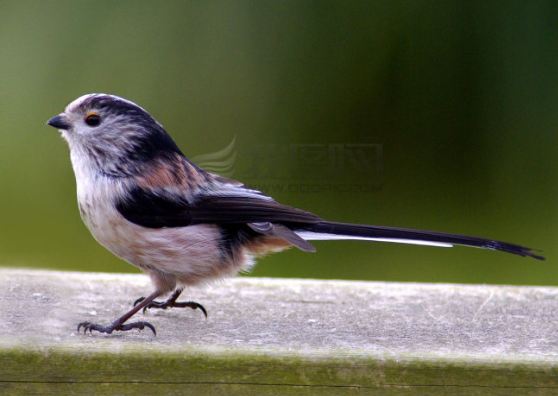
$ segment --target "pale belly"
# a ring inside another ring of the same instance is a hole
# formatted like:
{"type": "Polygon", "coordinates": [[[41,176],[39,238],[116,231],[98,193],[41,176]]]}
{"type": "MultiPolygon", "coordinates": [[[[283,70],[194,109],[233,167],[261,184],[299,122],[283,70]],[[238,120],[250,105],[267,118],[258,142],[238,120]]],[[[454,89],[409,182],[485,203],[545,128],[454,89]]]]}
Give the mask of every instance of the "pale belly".
{"type": "Polygon", "coordinates": [[[127,221],[110,202],[96,200],[97,204],[93,205],[87,200],[81,200],[80,205],[80,210],[83,220],[96,240],[115,255],[136,266],[151,275],[154,282],[160,289],[173,288],[172,281],[184,285],[192,285],[213,280],[219,278],[235,275],[238,271],[251,264],[251,258],[244,254],[236,256],[235,260],[224,257],[219,247],[221,235],[217,226],[203,224],[184,227],[160,228],[146,228],[127,221]]]}

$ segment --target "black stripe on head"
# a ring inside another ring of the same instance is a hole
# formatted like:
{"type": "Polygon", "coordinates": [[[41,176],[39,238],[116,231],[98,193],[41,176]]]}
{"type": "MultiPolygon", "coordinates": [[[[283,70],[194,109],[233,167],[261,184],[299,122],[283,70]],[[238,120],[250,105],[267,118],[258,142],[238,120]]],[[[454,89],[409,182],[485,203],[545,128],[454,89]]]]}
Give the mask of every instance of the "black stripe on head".
{"type": "Polygon", "coordinates": [[[170,154],[176,153],[183,155],[179,148],[170,136],[165,130],[149,113],[139,106],[134,103],[116,96],[103,94],[91,95],[80,105],[86,110],[99,110],[109,114],[121,116],[128,118],[127,122],[139,128],[138,133],[134,135],[134,140],[128,153],[130,160],[135,161],[145,161],[160,157],[166,157],[170,154]]]}
{"type": "Polygon", "coordinates": [[[153,122],[157,122],[149,115],[150,114],[138,105],[132,102],[114,95],[100,94],[92,94],[79,104],[85,111],[90,110],[103,110],[104,112],[111,113],[115,115],[125,115],[136,118],[142,118],[149,119],[153,122]]]}

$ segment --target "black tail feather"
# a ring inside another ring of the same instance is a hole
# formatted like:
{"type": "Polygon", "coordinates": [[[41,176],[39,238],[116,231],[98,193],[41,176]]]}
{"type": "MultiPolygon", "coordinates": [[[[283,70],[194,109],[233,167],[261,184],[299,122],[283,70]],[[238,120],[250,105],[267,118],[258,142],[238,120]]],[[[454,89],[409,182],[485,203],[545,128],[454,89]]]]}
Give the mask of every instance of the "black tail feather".
{"type": "Polygon", "coordinates": [[[540,260],[545,260],[545,258],[535,253],[540,251],[518,245],[490,239],[475,237],[433,231],[399,228],[368,225],[353,224],[322,221],[314,224],[310,224],[299,230],[305,233],[309,232],[311,233],[337,235],[359,238],[372,238],[389,239],[405,241],[420,241],[453,244],[488,249],[500,251],[518,255],[525,257],[531,257],[540,260]]]}

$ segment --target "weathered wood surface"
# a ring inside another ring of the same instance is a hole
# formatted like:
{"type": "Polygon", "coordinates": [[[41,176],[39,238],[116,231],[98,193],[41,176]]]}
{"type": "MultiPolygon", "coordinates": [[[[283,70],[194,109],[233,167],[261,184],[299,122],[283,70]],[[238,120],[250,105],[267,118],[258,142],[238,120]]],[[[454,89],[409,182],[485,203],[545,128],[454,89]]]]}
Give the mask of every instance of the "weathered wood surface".
{"type": "Polygon", "coordinates": [[[76,332],[77,323],[86,320],[107,324],[128,309],[135,299],[151,291],[148,278],[142,275],[97,274],[26,270],[0,269],[0,394],[94,394],[149,395],[184,394],[257,395],[270,394],[327,395],[377,394],[518,395],[558,394],[557,288],[484,286],[239,278],[204,288],[192,289],[183,293],[208,308],[207,321],[199,310],[181,309],[148,312],[137,317],[150,322],[158,329],[156,338],[149,330],[120,333],[84,335],[76,332]]]}

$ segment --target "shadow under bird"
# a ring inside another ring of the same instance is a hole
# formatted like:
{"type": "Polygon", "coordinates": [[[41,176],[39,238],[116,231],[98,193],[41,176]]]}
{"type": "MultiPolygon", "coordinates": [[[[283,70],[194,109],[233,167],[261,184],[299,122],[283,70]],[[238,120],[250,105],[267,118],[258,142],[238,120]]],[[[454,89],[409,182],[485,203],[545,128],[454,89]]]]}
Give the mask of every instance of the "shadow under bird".
{"type": "Polygon", "coordinates": [[[153,308],[188,307],[206,312],[200,304],[190,301],[182,302],[176,301],[185,287],[232,275],[252,267],[255,257],[294,246],[304,251],[315,252],[310,240],[352,239],[449,247],[455,244],[501,251],[542,260],[533,250],[519,245],[482,238],[430,231],[333,222],[327,221],[312,213],[281,204],[270,197],[239,182],[206,172],[187,159],[163,127],[144,109],[132,102],[116,96],[104,94],[87,94],[71,102],[62,113],[49,120],[48,125],[57,128],[69,145],[71,160],[76,178],[78,203],[82,219],[97,241],[117,256],[138,267],[150,276],[155,289],[149,296],[138,299],[131,310],[107,326],[86,322],[79,323],[77,330],[107,332],[149,328],[155,333],[155,329],[148,321],[126,323],[137,311],[153,308]],[[169,297],[162,302],[155,299],[169,293],[169,297]]]}

